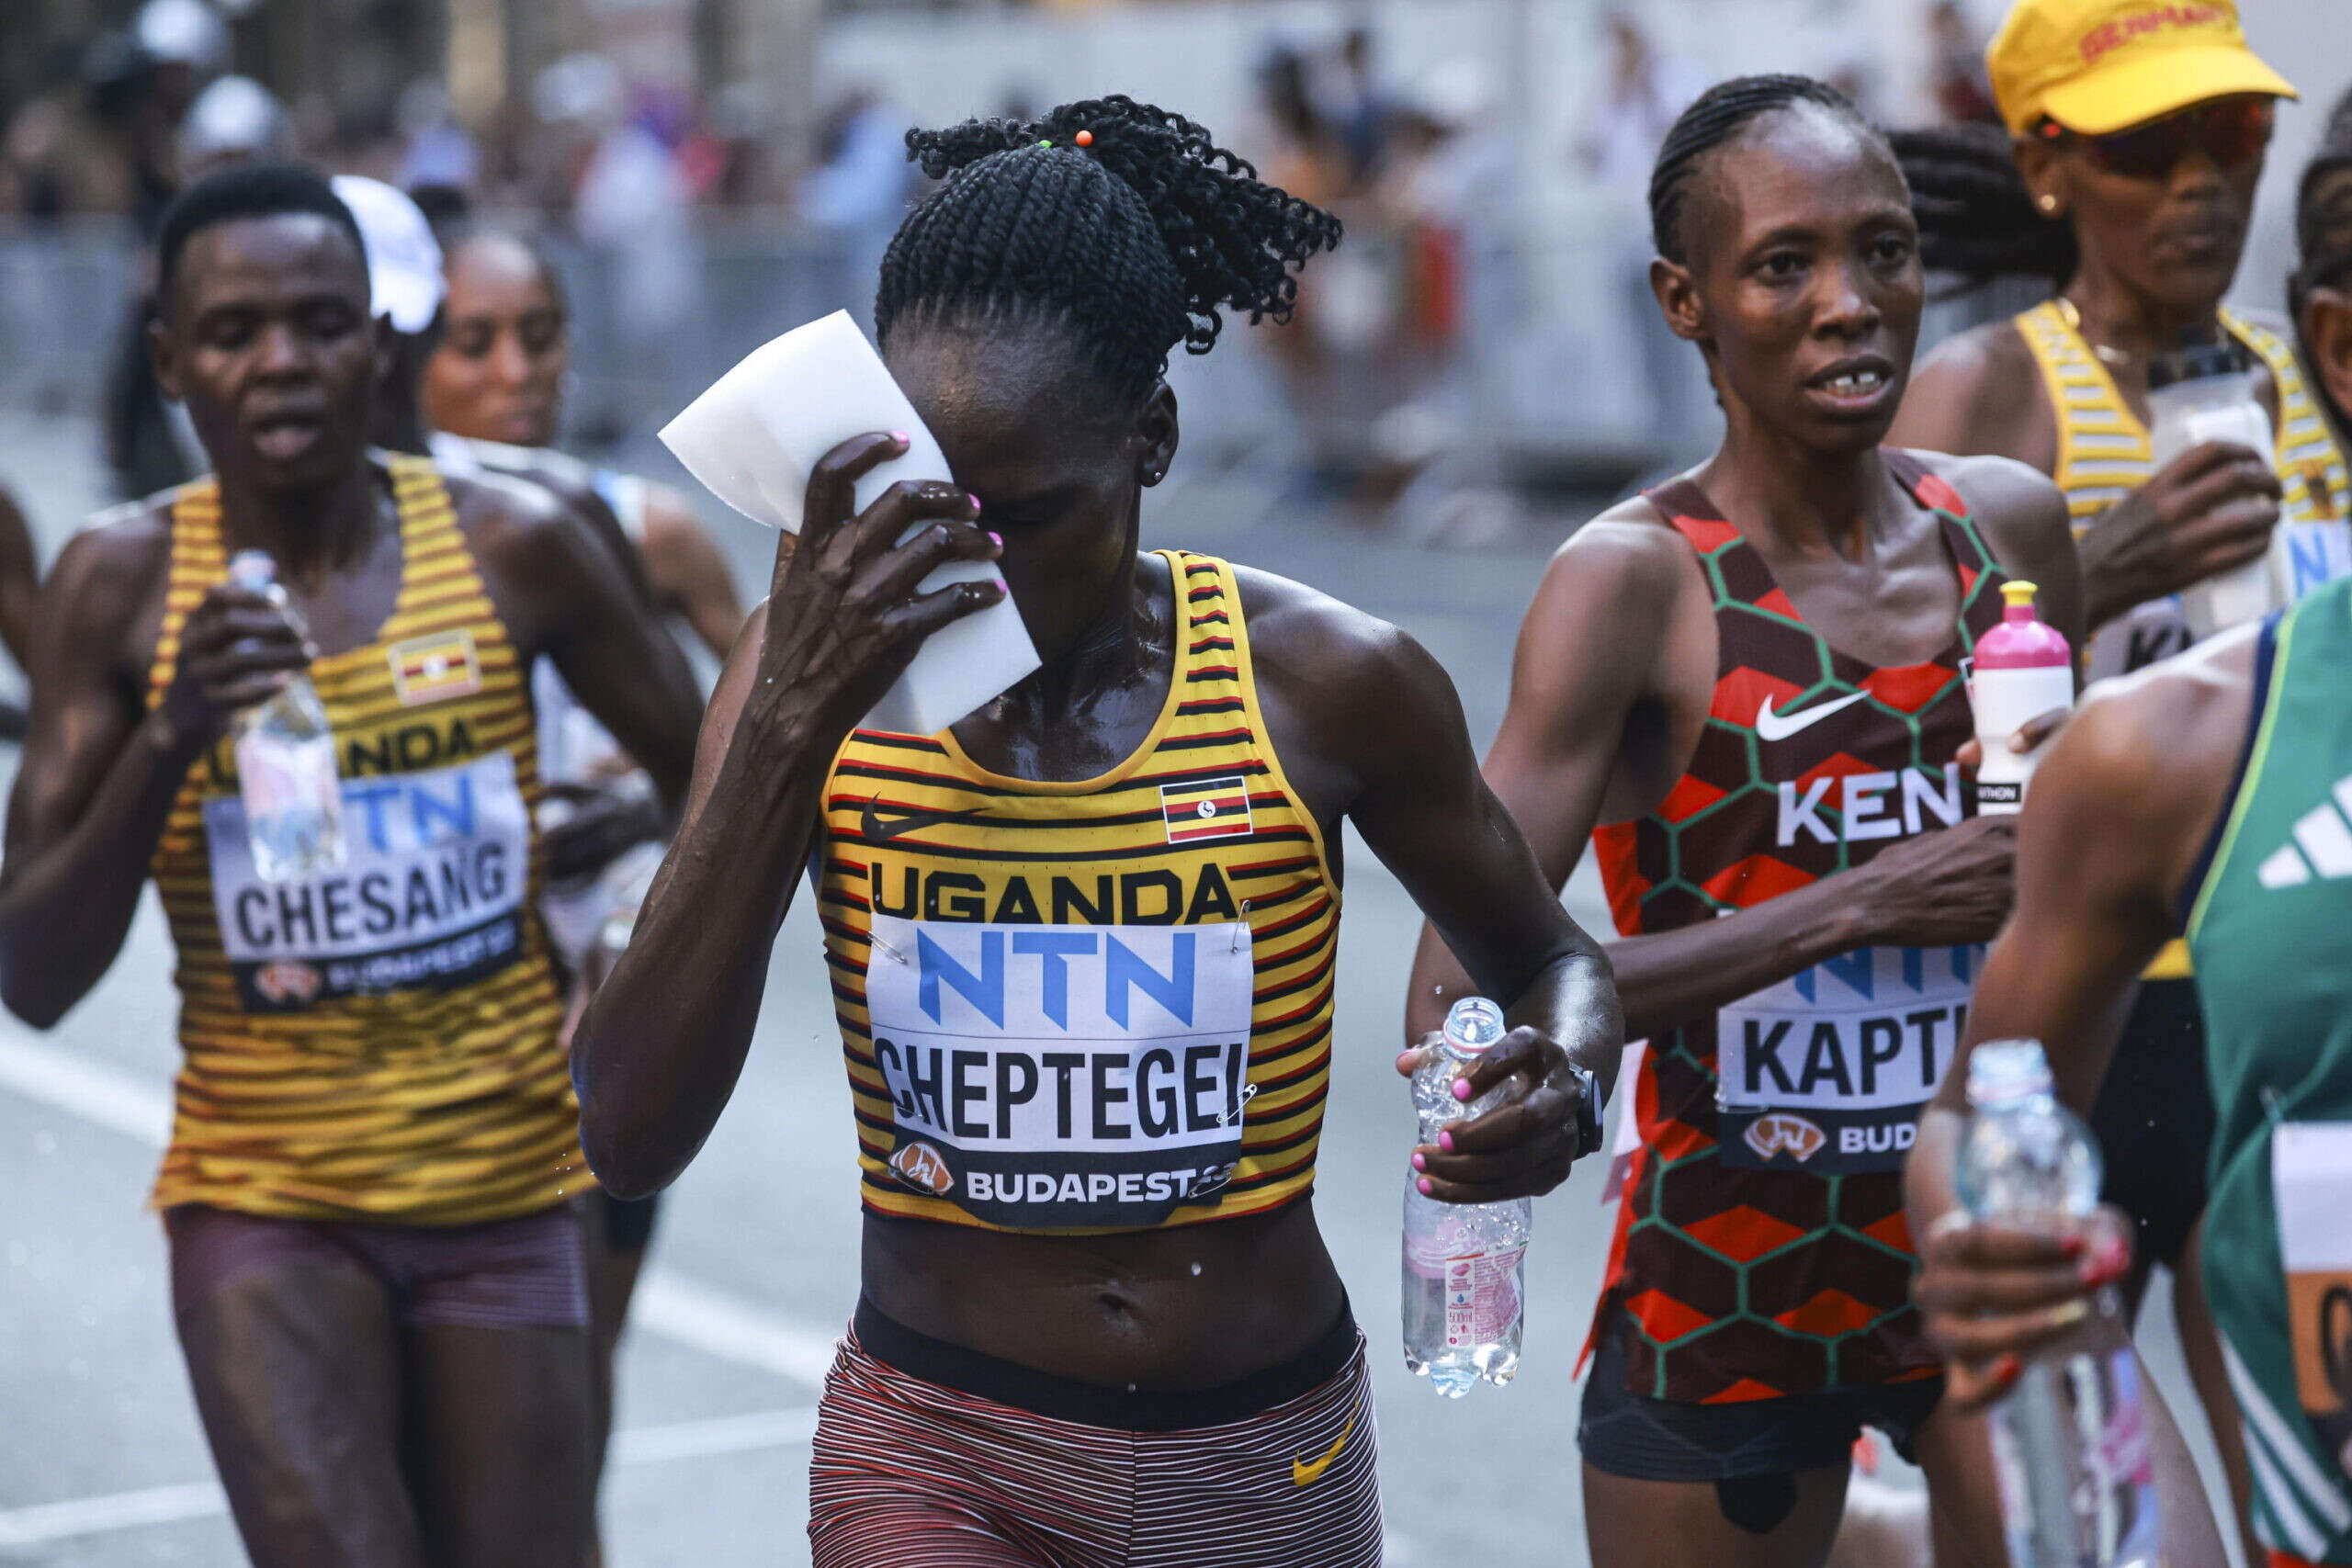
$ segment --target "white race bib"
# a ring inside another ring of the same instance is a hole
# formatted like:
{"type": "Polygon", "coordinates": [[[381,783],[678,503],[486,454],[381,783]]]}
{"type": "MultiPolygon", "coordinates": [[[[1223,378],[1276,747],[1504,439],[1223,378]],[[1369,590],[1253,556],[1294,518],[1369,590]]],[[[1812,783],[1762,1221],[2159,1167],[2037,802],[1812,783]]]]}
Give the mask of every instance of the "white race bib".
{"type": "Polygon", "coordinates": [[[2352,1206],[2352,1122],[2285,1122],[2272,1134],[2271,1165],[2299,1403],[2324,1451],[2335,1460],[2341,1477],[2352,1482],[2352,1225],[2346,1222],[2346,1206],[2352,1206]]]}
{"type": "Polygon", "coordinates": [[[899,1181],[993,1224],[1020,1228],[1145,1228],[1183,1203],[1213,1200],[1238,1162],[1244,1123],[1254,974],[1248,924],[1062,926],[920,921],[876,913],[865,986],[874,1054],[896,1111],[891,1171],[899,1181]]]}
{"type": "Polygon", "coordinates": [[[1869,947],[1831,959],[1720,1010],[1717,1026],[1719,1140],[1724,1164],[1746,1168],[1797,1168],[1824,1174],[1898,1170],[1913,1141],[1921,1107],[1933,1096],[1956,1048],[1984,947],[1973,944],[1949,948],[1869,947]]]}
{"type": "Polygon", "coordinates": [[[342,781],[347,863],[339,870],[288,884],[265,883],[254,871],[243,799],[234,791],[206,800],[204,814],[218,926],[239,991],[249,1011],[295,1011],[333,998],[419,987],[447,988],[480,979],[514,963],[521,953],[523,905],[528,879],[529,826],[511,753],[500,751],[445,768],[342,781]]]}

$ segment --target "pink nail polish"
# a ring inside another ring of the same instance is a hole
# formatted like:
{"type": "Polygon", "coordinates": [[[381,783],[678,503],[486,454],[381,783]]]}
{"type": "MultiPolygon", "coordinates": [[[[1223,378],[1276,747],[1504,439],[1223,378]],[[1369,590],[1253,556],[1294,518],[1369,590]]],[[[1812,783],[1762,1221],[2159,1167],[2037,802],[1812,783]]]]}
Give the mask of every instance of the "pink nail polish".
{"type": "Polygon", "coordinates": [[[1439,1145],[1444,1153],[1451,1154],[1454,1152],[1454,1144],[1450,1132],[1442,1131],[1439,1136],[1439,1145]]]}
{"type": "Polygon", "coordinates": [[[982,503],[978,496],[967,492],[967,497],[976,513],[982,510],[982,503]]]}
{"type": "Polygon", "coordinates": [[[1420,1171],[1425,1171],[1427,1168],[1426,1157],[1416,1151],[1411,1156],[1410,1162],[1415,1169],[1420,1171]]]}
{"type": "Polygon", "coordinates": [[[1452,1092],[1458,1100],[1467,1101],[1473,1098],[1474,1090],[1469,1079],[1462,1078],[1454,1081],[1452,1087],[1452,1092]]]}
{"type": "Polygon", "coordinates": [[[1000,534],[990,531],[987,535],[1001,551],[1003,547],[1003,539],[1000,534]]]}
{"type": "Polygon", "coordinates": [[[1417,1181],[1418,1190],[1425,1196],[1433,1195],[1433,1184],[1430,1179],[1423,1178],[1417,1181]]]}
{"type": "Polygon", "coordinates": [[[889,433],[891,440],[901,445],[910,445],[910,437],[907,433],[896,431],[889,433]]]}
{"type": "Polygon", "coordinates": [[[1003,577],[1000,574],[992,580],[996,587],[1001,592],[1009,594],[1009,585],[1003,577]]]}

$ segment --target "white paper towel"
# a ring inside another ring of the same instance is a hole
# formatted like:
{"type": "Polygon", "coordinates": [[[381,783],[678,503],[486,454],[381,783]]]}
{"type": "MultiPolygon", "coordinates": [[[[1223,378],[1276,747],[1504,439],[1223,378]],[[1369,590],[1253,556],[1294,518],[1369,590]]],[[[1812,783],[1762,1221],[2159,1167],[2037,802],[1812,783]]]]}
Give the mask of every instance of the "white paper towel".
{"type": "MultiPolygon", "coordinates": [[[[778,337],[752,353],[681,412],[659,434],[663,442],[705,487],[752,521],[798,534],[808,479],[816,463],[842,441],[867,432],[897,431],[910,436],[908,453],[876,467],[855,483],[854,502],[860,512],[899,479],[952,477],[939,446],[847,311],[838,311],[778,337]]],[[[1010,598],[952,624],[927,639],[904,674],[863,721],[865,728],[922,736],[941,731],[1038,668],[1040,662],[1015,605],[1010,598]]],[[[996,569],[985,562],[953,562],[935,570],[919,586],[925,592],[956,581],[993,579],[996,569]]]]}

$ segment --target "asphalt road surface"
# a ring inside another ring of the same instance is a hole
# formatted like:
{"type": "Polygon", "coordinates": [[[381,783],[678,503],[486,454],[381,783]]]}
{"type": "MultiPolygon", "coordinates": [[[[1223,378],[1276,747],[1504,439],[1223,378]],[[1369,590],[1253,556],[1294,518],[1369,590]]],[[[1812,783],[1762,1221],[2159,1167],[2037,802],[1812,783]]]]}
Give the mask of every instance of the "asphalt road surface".
{"type": "MultiPolygon", "coordinates": [[[[241,1563],[172,1337],[159,1223],[142,1205],[164,1132],[175,1055],[168,943],[151,897],[111,975],[61,1027],[45,1036],[0,1017],[0,1563],[104,1565],[241,1563]]],[[[617,1444],[602,1506],[614,1567],[780,1568],[805,1562],[806,1464],[819,1381],[855,1297],[857,1216],[849,1110],[814,924],[803,901],[776,944],[766,1009],[741,1089],[707,1148],[666,1200],[650,1275],[623,1355],[617,1444]]],[[[1391,1064],[1418,915],[1361,842],[1349,853],[1336,1058],[1317,1201],[1320,1220],[1374,1349],[1390,1562],[1401,1568],[1452,1560],[1510,1568],[1584,1564],[1572,1374],[1610,1234],[1596,1161],[1542,1203],[1528,1267],[1531,1322],[1517,1382],[1447,1403],[1405,1372],[1397,1348],[1397,1219],[1412,1116],[1391,1064]]],[[[1365,536],[1245,477],[1206,474],[1155,494],[1149,542],[1189,545],[1299,578],[1398,622],[1452,671],[1481,744],[1500,716],[1516,625],[1556,534],[1463,553],[1365,536]]],[[[46,561],[97,497],[89,427],[0,413],[0,476],[32,509],[46,561]]],[[[709,506],[747,584],[764,582],[766,536],[709,506]]],[[[1590,925],[1605,919],[1588,873],[1570,887],[1570,905],[1590,925]]],[[[2151,1352],[2180,1387],[2161,1312],[2151,1352]]]]}

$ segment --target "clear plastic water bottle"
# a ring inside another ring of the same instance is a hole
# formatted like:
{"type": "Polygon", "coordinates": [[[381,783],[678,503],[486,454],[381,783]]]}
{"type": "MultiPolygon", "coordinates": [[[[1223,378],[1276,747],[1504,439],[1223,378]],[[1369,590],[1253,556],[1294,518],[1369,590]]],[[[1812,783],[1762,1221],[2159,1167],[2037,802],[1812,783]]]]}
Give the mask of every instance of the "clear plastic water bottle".
{"type": "MultiPolygon", "coordinates": [[[[273,698],[239,713],[232,725],[233,744],[255,874],[265,882],[285,884],[344,866],[347,856],[334,739],[323,705],[308,676],[298,673],[273,698]]],[[[231,558],[228,576],[235,587],[264,594],[282,607],[287,600],[268,554],[247,549],[231,558]]]]}
{"type": "MultiPolygon", "coordinates": [[[[1406,1364],[1448,1398],[1461,1398],[1482,1378],[1499,1386],[1510,1381],[1517,1370],[1523,1336],[1523,1257],[1532,1230],[1532,1201],[1526,1198],[1475,1206],[1444,1203],[1420,1194],[1416,1179],[1408,1181],[1403,1203],[1402,1323],[1406,1364]]],[[[1484,998],[1464,998],[1453,1004],[1445,1021],[1442,1043],[1412,1081],[1420,1144],[1434,1144],[1442,1128],[1489,1110],[1507,1091],[1500,1088],[1466,1105],[1453,1097],[1452,1086],[1478,1057],[1508,1032],[1500,1007],[1484,998]]]]}
{"type": "MultiPolygon", "coordinates": [[[[2027,1362],[2014,1389],[1992,1409],[1991,1423],[2012,1568],[2134,1568],[2158,1561],[2159,1522],[2151,1450],[2136,1363],[2120,1331],[2099,1321],[2120,1314],[2114,1292],[2102,1292],[2095,1315],[2027,1362]]],[[[1956,1161],[1955,1184],[1962,1203],[1977,1219],[2033,1231],[2086,1235],[2097,1207],[2103,1164],[2095,1142],[2082,1122],[2055,1100],[2042,1046],[2032,1040],[1980,1043],[1970,1056],[1968,1092],[1973,1116],[1956,1161]]]]}

